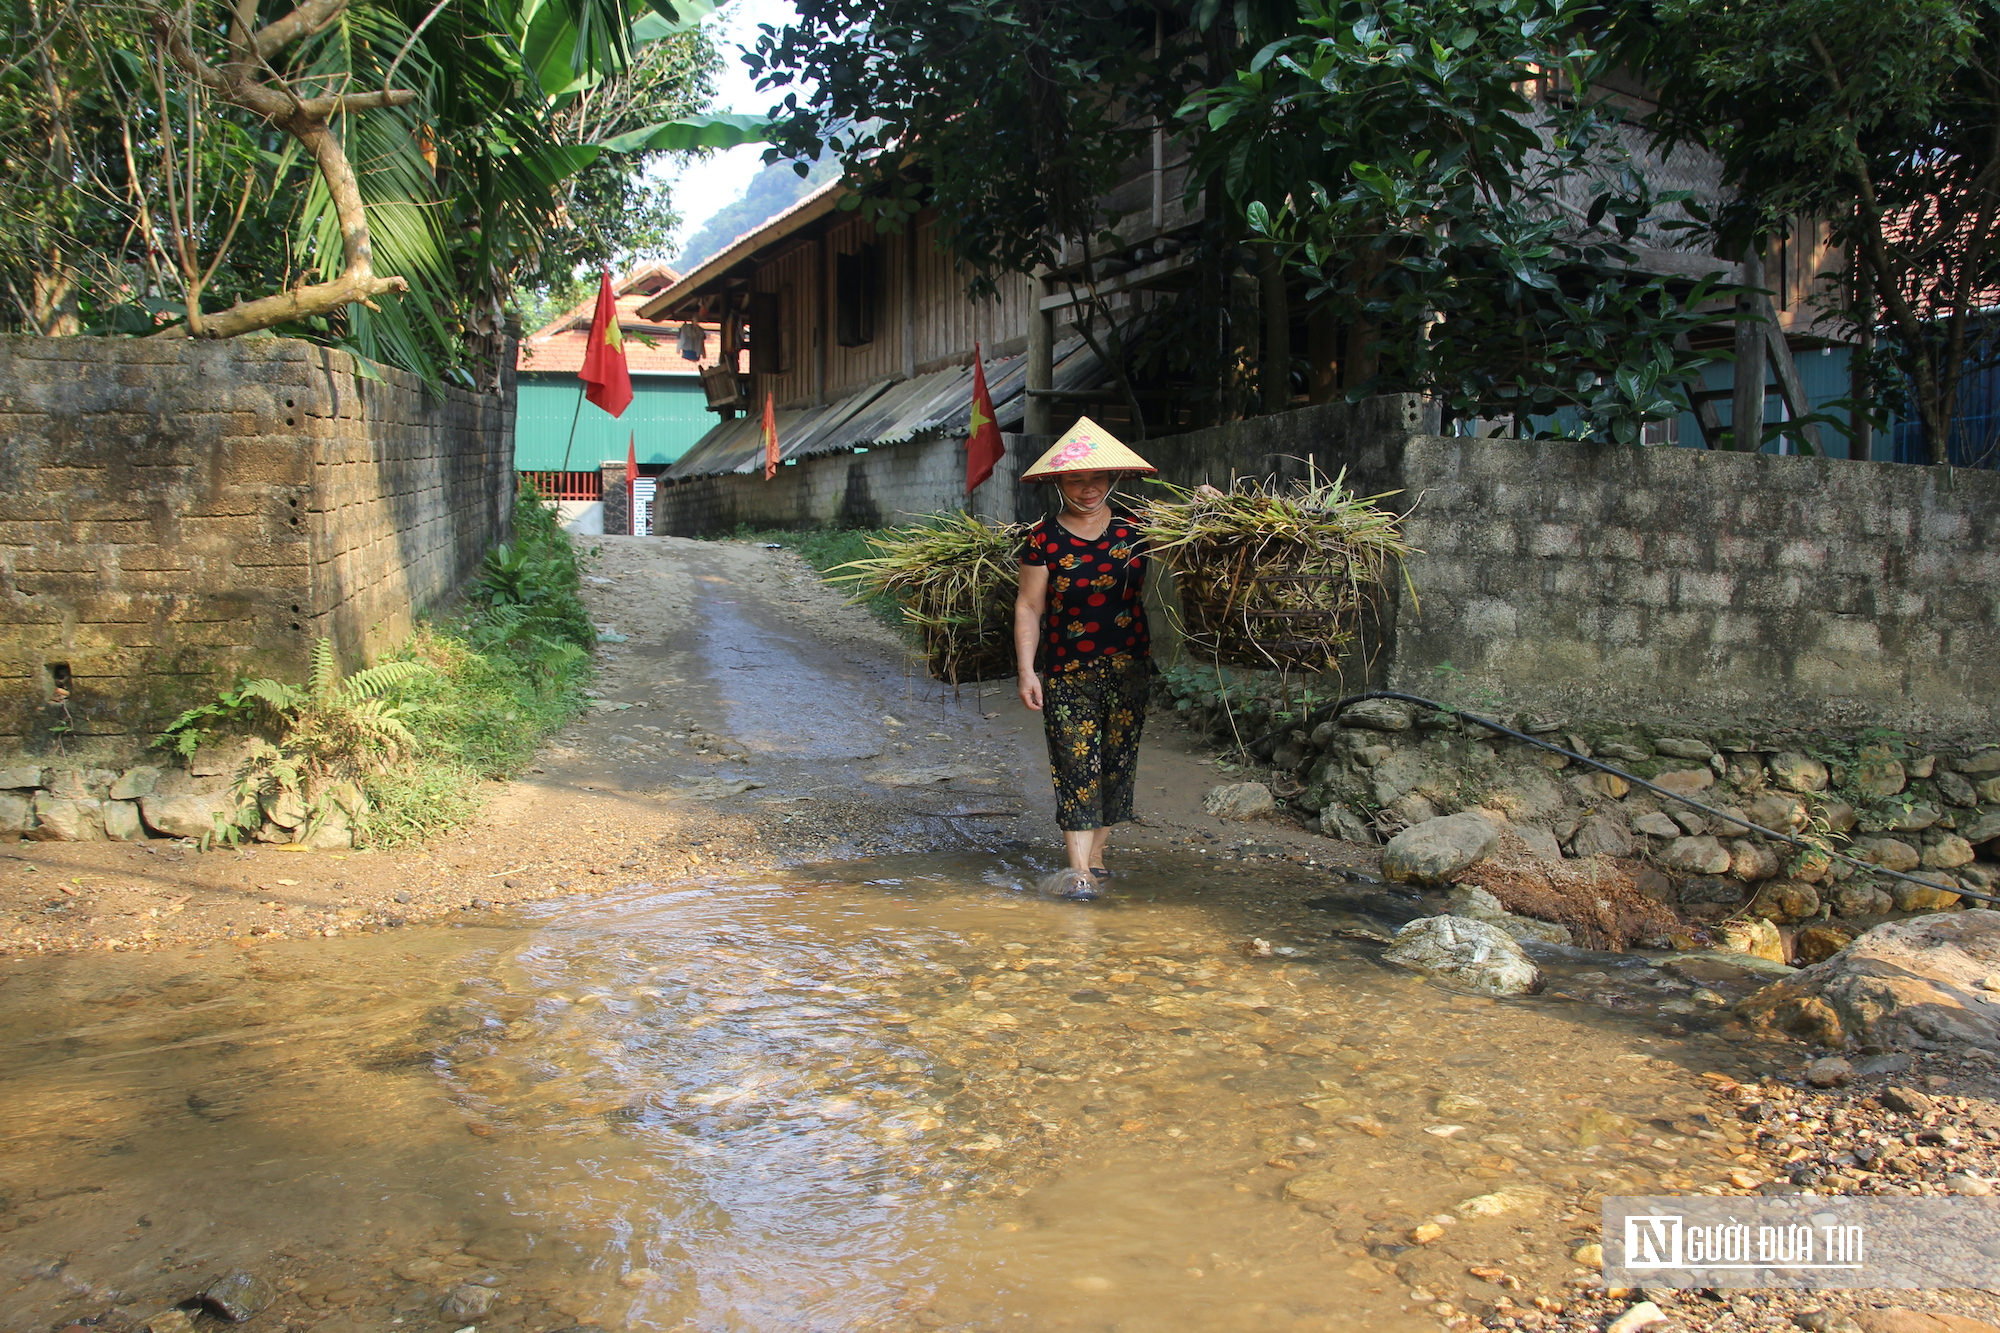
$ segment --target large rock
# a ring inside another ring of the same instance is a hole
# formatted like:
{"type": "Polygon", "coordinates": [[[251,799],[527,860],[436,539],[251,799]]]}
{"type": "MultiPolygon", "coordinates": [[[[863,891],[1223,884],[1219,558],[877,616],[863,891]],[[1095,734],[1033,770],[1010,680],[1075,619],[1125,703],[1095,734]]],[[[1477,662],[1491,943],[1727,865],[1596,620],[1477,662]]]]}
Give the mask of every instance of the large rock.
{"type": "Polygon", "coordinates": [[[1659,854],[1659,864],[1669,869],[1704,875],[1719,875],[1729,870],[1732,863],[1731,853],[1713,836],[1683,836],[1668,844],[1659,854]]]}
{"type": "Polygon", "coordinates": [[[11,790],[0,790],[0,835],[17,835],[29,833],[35,825],[33,793],[24,794],[11,790]]]}
{"type": "Polygon", "coordinates": [[[1729,842],[1730,864],[1729,872],[1736,878],[1749,883],[1769,879],[1777,875],[1781,867],[1780,857],[1772,848],[1757,840],[1739,837],[1729,842]]]}
{"type": "Polygon", "coordinates": [[[1934,776],[1941,795],[1945,802],[1958,808],[1972,808],[1978,803],[1978,792],[1970,780],[1955,772],[1941,769],[1934,776]]]}
{"type": "Polygon", "coordinates": [[[1490,891],[1471,885],[1454,886],[1448,897],[1449,915],[1485,922],[1498,927],[1515,940],[1564,945],[1573,944],[1571,932],[1560,924],[1512,914],[1490,891]]]}
{"type": "Polygon", "coordinates": [[[1373,792],[1379,805],[1386,806],[1402,795],[1416,788],[1427,777],[1423,755],[1415,749],[1395,752],[1375,765],[1371,773],[1373,792]]]}
{"type": "Polygon", "coordinates": [[[1218,786],[1209,790],[1202,802],[1207,813],[1218,818],[1240,820],[1269,817],[1276,811],[1276,802],[1267,786],[1257,783],[1239,783],[1218,786]]]}
{"type": "Polygon", "coordinates": [[[23,766],[0,770],[0,790],[30,790],[40,787],[43,769],[38,766],[23,766]]]}
{"type": "Polygon", "coordinates": [[[150,795],[141,799],[140,806],[145,823],[155,831],[166,836],[198,839],[216,833],[216,816],[227,820],[235,811],[235,800],[227,792],[205,795],[162,796],[150,795]]]}
{"type": "Polygon", "coordinates": [[[1653,741],[1654,750],[1659,754],[1677,758],[1707,761],[1715,752],[1707,743],[1697,739],[1683,738],[1658,738],[1653,741]]]}
{"type": "Polygon", "coordinates": [[[1986,747],[1966,758],[1958,761],[1956,765],[1957,771],[1963,774],[1975,776],[1984,776],[2000,774],[2000,747],[1986,747]]]}
{"type": "Polygon", "coordinates": [[[1415,919],[1397,931],[1395,943],[1384,955],[1385,961],[1420,971],[1454,987],[1474,993],[1502,997],[1539,993],[1543,984],[1542,976],[1511,936],[1494,924],[1453,915],[1415,919]]]}
{"type": "Polygon", "coordinates": [[[147,838],[136,801],[125,800],[107,800],[101,806],[102,824],[105,835],[111,840],[124,841],[139,841],[147,838]]]}
{"type": "Polygon", "coordinates": [[[1449,877],[1491,854],[1499,843],[1500,830],[1485,817],[1467,812],[1430,820],[1403,830],[1392,838],[1383,852],[1383,871],[1387,878],[1396,882],[1413,882],[1437,885],[1449,881],[1449,877]]]}
{"type": "Polygon", "coordinates": [[[1783,834],[1795,832],[1807,824],[1808,810],[1804,801],[1798,795],[1787,792],[1766,791],[1758,794],[1749,801],[1744,813],[1748,819],[1761,826],[1783,834]]]}
{"type": "Polygon", "coordinates": [[[1391,700],[1371,699],[1351,705],[1340,713],[1338,723],[1344,727],[1389,732],[1409,731],[1412,723],[1412,713],[1408,706],[1391,700]]]}
{"type": "Polygon", "coordinates": [[[137,766],[126,771],[110,786],[108,795],[114,800],[132,800],[151,794],[162,776],[162,770],[152,766],[137,766]]]}
{"type": "Polygon", "coordinates": [[[1964,839],[1954,834],[1946,834],[1934,843],[1925,847],[1922,854],[1922,863],[1925,868],[1949,870],[1962,866],[1974,860],[1974,853],[1970,844],[1964,839]]]}
{"type": "Polygon", "coordinates": [[[1748,912],[1779,924],[1790,924],[1800,922],[1816,914],[1821,904],[1819,894],[1813,886],[1793,880],[1772,880],[1760,886],[1748,907],[1748,912]]]}
{"type": "Polygon", "coordinates": [[[1598,814],[1585,819],[1572,837],[1569,848],[1575,856],[1581,858],[1598,855],[1620,858],[1632,856],[1636,849],[1631,835],[1622,819],[1610,814],[1598,814]]]}
{"type": "Polygon", "coordinates": [[[1659,811],[1652,811],[1639,816],[1632,824],[1639,831],[1654,837],[1670,839],[1679,837],[1682,833],[1679,826],[1669,815],[1659,811]]]}
{"type": "Polygon", "coordinates": [[[45,784],[51,796],[70,800],[103,799],[108,797],[110,788],[119,776],[115,771],[103,769],[50,769],[44,775],[45,784]]]}
{"type": "Polygon", "coordinates": [[[1985,1003],[1982,981],[2000,970],[2000,912],[1977,909],[1914,918],[1878,925],[1836,955],[1748,996],[1736,1006],[1739,1015],[1754,1026],[1788,1032],[1809,1042],[1836,1047],[1862,1043],[1934,1049],[1964,1043],[2000,1052],[2000,1006],[1985,1003]]]}
{"type": "Polygon", "coordinates": [[[43,841],[83,842],[104,840],[105,834],[100,801],[92,798],[74,799],[58,798],[47,792],[39,792],[35,800],[36,826],[28,836],[43,841]]]}

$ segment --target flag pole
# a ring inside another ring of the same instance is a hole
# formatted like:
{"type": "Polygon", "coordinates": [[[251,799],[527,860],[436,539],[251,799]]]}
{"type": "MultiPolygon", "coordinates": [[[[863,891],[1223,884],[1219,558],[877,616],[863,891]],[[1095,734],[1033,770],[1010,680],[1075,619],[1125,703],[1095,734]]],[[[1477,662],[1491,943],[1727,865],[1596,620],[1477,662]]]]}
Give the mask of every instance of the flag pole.
{"type": "Polygon", "coordinates": [[[561,473],[566,475],[578,423],[580,419],[580,411],[585,399],[586,386],[583,381],[579,380],[578,396],[566,446],[561,473]]]}

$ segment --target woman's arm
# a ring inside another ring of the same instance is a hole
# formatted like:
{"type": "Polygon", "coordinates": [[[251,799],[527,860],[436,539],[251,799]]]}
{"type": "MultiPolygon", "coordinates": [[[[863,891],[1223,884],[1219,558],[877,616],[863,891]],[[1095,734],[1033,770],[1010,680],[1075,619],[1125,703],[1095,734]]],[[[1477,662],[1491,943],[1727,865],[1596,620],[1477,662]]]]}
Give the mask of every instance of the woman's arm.
{"type": "Polygon", "coordinates": [[[1043,705],[1041,684],[1034,670],[1035,657],[1041,634],[1049,587],[1049,570],[1047,566],[1023,564],[1020,568],[1019,586],[1014,613],[1014,638],[1018,676],[1018,693],[1029,710],[1040,711],[1043,705]]]}

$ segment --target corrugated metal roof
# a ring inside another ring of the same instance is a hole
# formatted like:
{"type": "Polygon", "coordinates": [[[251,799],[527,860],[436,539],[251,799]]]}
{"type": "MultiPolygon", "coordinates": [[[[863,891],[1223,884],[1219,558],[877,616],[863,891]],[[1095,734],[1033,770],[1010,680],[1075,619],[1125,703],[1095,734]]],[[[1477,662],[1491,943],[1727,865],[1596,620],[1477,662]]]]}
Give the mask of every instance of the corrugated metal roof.
{"type": "MultiPolygon", "coordinates": [[[[951,367],[906,381],[880,381],[825,406],[776,412],[781,458],[794,459],[897,444],[929,435],[963,435],[969,432],[973,387],[971,367],[951,367]]],[[[705,476],[753,472],[762,466],[761,412],[717,424],[663,475],[669,481],[705,476]]],[[[1025,356],[987,362],[989,392],[1001,427],[1018,427],[1025,413],[1025,356]]],[[[1060,390],[1088,389],[1103,377],[1099,361],[1080,337],[1058,345],[1052,374],[1053,388],[1060,390]]]]}

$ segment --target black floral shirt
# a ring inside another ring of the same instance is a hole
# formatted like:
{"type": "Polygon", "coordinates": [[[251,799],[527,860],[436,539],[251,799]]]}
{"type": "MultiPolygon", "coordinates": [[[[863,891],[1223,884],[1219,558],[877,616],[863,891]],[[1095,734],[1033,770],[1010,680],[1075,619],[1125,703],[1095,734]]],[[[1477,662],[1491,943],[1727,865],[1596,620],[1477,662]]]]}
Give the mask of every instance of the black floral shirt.
{"type": "Polygon", "coordinates": [[[1068,672],[1104,659],[1128,663],[1150,658],[1150,640],[1143,602],[1145,542],[1129,519],[1114,515],[1102,536],[1092,541],[1078,537],[1053,518],[1046,518],[1031,529],[1021,556],[1022,565],[1047,566],[1050,577],[1040,656],[1044,673],[1068,672]]]}

